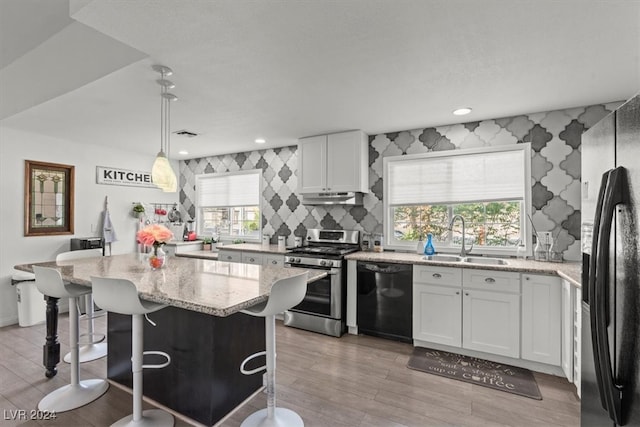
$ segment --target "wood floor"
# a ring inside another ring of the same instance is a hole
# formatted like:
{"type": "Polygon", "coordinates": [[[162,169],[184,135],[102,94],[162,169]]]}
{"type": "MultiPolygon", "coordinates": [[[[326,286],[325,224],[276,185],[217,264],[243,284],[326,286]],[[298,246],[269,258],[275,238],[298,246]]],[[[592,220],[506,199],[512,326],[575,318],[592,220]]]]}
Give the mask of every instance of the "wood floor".
{"type": "MultiPolygon", "coordinates": [[[[540,401],[408,369],[406,365],[412,350],[410,345],[371,337],[346,335],[339,339],[286,327],[277,322],[277,364],[278,405],[292,409],[299,413],[308,427],[321,426],[394,426],[579,426],[579,401],[572,386],[565,379],[541,374],[534,374],[544,399],[540,401]]],[[[106,426],[131,412],[131,395],[113,386],[98,400],[77,410],[57,414],[57,420],[15,420],[13,415],[18,410],[33,411],[43,395],[69,382],[69,365],[60,363],[58,376],[46,380],[42,363],[44,325],[22,328],[16,325],[0,329],[0,425],[49,426],[106,426]]],[[[265,395],[261,392],[219,424],[226,427],[239,426],[245,417],[266,405],[265,395]]],[[[106,378],[106,359],[81,364],[81,378],[106,378]]],[[[62,314],[59,324],[62,353],[68,352],[68,317],[62,314]]],[[[96,329],[103,332],[106,327],[105,316],[97,320],[96,329]]],[[[185,420],[176,419],[176,426],[190,425],[185,420]]]]}

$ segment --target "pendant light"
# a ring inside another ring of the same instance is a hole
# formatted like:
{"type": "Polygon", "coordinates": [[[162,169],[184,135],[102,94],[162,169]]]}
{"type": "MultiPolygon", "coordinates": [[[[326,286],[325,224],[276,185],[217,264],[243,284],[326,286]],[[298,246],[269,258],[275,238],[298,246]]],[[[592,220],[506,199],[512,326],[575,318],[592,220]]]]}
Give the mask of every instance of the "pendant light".
{"type": "Polygon", "coordinates": [[[172,70],[166,66],[158,65],[152,65],[153,70],[160,73],[161,77],[157,82],[161,87],[161,127],[160,150],[154,162],[152,169],[152,179],[153,183],[165,192],[177,192],[177,179],[174,171],[171,166],[168,157],[170,153],[170,102],[177,100],[176,96],[167,91],[176,86],[170,81],[164,78],[173,74],[172,70]]]}

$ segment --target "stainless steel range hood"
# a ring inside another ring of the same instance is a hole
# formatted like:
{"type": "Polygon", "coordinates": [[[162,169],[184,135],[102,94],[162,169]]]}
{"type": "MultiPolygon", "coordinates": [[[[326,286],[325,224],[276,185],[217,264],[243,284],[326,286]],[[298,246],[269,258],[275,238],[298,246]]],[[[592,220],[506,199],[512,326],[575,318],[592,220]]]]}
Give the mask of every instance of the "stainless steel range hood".
{"type": "Polygon", "coordinates": [[[357,192],[328,192],[324,193],[302,194],[302,204],[307,205],[363,205],[363,193],[357,192]]]}

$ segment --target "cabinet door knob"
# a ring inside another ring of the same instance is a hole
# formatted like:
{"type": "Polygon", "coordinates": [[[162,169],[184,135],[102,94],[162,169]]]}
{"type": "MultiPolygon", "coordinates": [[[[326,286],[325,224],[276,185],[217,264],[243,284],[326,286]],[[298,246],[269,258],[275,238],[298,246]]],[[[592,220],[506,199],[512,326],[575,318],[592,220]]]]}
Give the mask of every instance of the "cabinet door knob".
{"type": "Polygon", "coordinates": [[[435,278],[440,278],[443,276],[439,273],[433,273],[432,277],[433,276],[435,278]]]}
{"type": "Polygon", "coordinates": [[[485,282],[490,283],[495,283],[496,280],[494,278],[488,277],[489,278],[485,278],[485,282]]]}
{"type": "Polygon", "coordinates": [[[460,291],[456,291],[455,293],[456,295],[460,295],[460,291]]]}
{"type": "Polygon", "coordinates": [[[469,296],[469,293],[467,292],[464,294],[467,296],[469,296]]]}
{"type": "Polygon", "coordinates": [[[272,260],[272,264],[276,265],[277,263],[277,261],[276,260],[272,260]]]}
{"type": "Polygon", "coordinates": [[[249,262],[255,262],[255,259],[253,258],[248,259],[251,261],[249,262]]]}

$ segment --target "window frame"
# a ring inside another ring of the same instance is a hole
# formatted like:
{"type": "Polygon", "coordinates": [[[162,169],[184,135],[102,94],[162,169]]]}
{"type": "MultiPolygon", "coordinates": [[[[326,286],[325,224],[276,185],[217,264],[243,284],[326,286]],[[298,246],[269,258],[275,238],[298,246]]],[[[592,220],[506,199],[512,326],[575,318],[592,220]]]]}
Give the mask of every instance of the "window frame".
{"type": "MultiPolygon", "coordinates": [[[[531,150],[530,143],[520,143],[515,145],[452,150],[397,156],[391,156],[383,158],[383,223],[385,246],[390,249],[402,251],[415,251],[417,240],[400,240],[395,238],[394,227],[394,217],[393,206],[389,206],[389,185],[388,174],[389,164],[394,162],[415,160],[425,158],[431,159],[441,157],[459,156],[519,150],[523,152],[524,196],[522,202],[520,221],[521,234],[527,255],[532,255],[532,235],[528,219],[531,215],[532,206],[531,201],[532,188],[531,183],[531,150]]],[[[473,247],[473,254],[504,256],[515,256],[517,247],[473,247]]],[[[440,242],[436,247],[436,251],[442,253],[460,253],[460,246],[444,245],[440,242]]],[[[452,205],[465,203],[492,202],[496,200],[476,200],[472,201],[447,204],[449,213],[452,205]]],[[[416,205],[423,205],[428,203],[416,203],[416,205]]]]}
{"type": "Polygon", "coordinates": [[[224,176],[228,176],[248,174],[254,174],[258,175],[258,181],[259,185],[258,192],[258,205],[259,212],[258,225],[258,236],[240,235],[236,236],[230,235],[221,235],[217,238],[222,241],[232,241],[236,239],[240,239],[246,242],[257,243],[261,242],[262,236],[263,199],[263,186],[262,171],[259,169],[253,169],[249,170],[199,174],[195,175],[195,199],[196,221],[196,232],[199,237],[211,237],[204,235],[205,231],[203,223],[204,217],[202,208],[225,208],[229,209],[238,208],[243,208],[256,205],[236,206],[200,206],[198,198],[198,189],[201,180],[206,179],[218,178],[224,176]]]}

